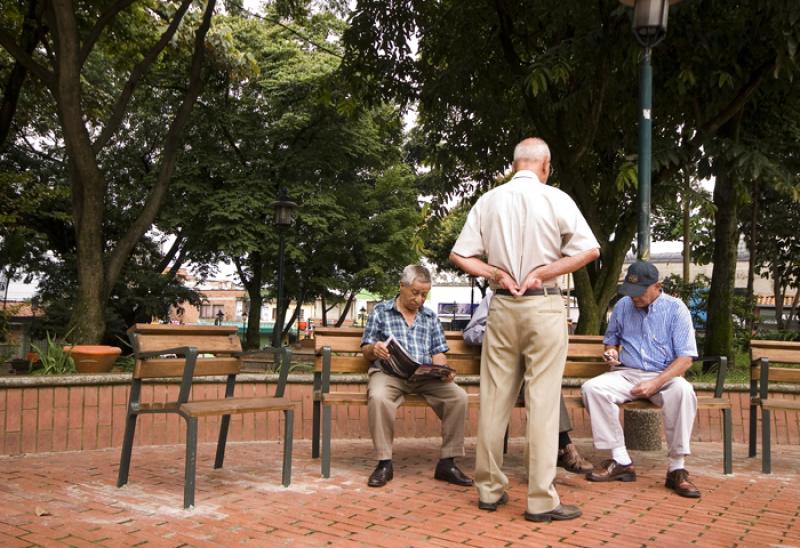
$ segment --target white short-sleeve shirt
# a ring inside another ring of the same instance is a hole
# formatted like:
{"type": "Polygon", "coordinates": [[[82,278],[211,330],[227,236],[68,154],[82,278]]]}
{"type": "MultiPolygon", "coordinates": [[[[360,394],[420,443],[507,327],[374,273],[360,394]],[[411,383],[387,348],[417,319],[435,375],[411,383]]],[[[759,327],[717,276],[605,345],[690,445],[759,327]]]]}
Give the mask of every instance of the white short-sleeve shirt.
{"type": "Polygon", "coordinates": [[[541,183],[533,171],[523,170],[516,173],[510,181],[484,194],[470,210],[465,224],[453,248],[453,252],[464,257],[485,256],[488,263],[507,271],[520,284],[532,270],[540,266],[548,265],[565,256],[573,256],[588,250],[600,247],[588,224],[571,197],[561,190],[541,183]]]}

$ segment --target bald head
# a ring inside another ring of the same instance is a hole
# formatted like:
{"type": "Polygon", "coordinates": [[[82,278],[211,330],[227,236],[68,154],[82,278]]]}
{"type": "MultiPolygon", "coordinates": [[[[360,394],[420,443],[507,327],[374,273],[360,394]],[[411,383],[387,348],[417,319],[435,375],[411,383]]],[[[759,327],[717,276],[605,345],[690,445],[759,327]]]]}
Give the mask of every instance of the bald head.
{"type": "Polygon", "coordinates": [[[545,141],[539,138],[526,138],[515,147],[513,161],[513,170],[516,172],[522,170],[529,170],[534,172],[539,178],[541,182],[546,183],[550,169],[550,151],[548,146],[545,141]]]}

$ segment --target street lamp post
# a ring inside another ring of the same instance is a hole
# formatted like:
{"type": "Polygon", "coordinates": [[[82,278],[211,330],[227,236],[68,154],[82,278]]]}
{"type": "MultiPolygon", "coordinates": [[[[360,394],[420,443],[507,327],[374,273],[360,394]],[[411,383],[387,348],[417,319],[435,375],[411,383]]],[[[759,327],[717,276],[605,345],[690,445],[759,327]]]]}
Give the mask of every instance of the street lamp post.
{"type": "Polygon", "coordinates": [[[366,315],[366,309],[363,305],[359,310],[359,322],[361,327],[365,327],[366,315]]]}
{"type": "Polygon", "coordinates": [[[651,167],[652,151],[652,68],[651,59],[652,49],[666,37],[669,6],[681,0],[618,0],[623,4],[634,8],[632,29],[637,40],[644,49],[640,66],[640,98],[638,176],[639,191],[638,196],[637,256],[641,260],[649,260],[650,254],[651,167]]]}
{"type": "MultiPolygon", "coordinates": [[[[651,166],[652,150],[652,68],[651,59],[652,49],[666,37],[669,6],[681,0],[619,0],[622,4],[634,7],[632,30],[643,51],[640,67],[640,97],[638,173],[638,214],[637,237],[637,259],[647,261],[650,257],[651,166]]],[[[626,409],[624,418],[626,443],[628,447],[640,450],[657,450],[661,448],[661,442],[658,425],[659,417],[646,410],[626,409]]]]}
{"type": "Polygon", "coordinates": [[[272,344],[273,348],[279,348],[281,345],[281,335],[284,323],[285,307],[283,302],[284,284],[285,231],[285,228],[291,225],[293,221],[293,212],[298,205],[289,199],[287,188],[281,187],[277,200],[271,204],[274,209],[274,224],[278,230],[279,238],[278,263],[277,298],[277,313],[272,335],[272,344]]]}

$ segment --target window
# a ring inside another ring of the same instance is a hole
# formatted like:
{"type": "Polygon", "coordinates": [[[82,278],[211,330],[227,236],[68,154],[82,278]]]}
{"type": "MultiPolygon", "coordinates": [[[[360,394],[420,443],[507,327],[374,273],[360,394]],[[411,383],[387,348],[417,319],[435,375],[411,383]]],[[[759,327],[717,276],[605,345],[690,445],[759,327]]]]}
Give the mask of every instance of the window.
{"type": "Polygon", "coordinates": [[[224,305],[210,304],[201,304],[200,316],[201,318],[210,319],[216,319],[218,313],[221,312],[224,314],[224,305]]]}

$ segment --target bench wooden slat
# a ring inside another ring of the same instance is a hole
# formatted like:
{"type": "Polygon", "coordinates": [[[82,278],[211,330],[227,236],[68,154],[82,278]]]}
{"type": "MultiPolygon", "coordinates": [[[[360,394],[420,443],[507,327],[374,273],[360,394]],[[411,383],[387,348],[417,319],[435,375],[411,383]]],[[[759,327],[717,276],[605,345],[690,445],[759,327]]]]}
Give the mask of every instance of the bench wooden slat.
{"type": "Polygon", "coordinates": [[[238,397],[227,399],[203,400],[186,403],[180,406],[180,410],[191,416],[197,417],[206,416],[213,416],[279,410],[292,409],[295,405],[290,399],[283,397],[238,397]]]}
{"type": "Polygon", "coordinates": [[[241,351],[241,343],[239,337],[234,333],[221,336],[212,336],[208,334],[178,334],[167,336],[157,334],[141,335],[137,338],[138,352],[154,352],[176,347],[197,347],[200,353],[235,353],[241,351]]]}
{"type": "MultiPolygon", "coordinates": [[[[800,383],[800,368],[787,368],[773,367],[770,363],[769,372],[769,382],[784,383],[800,383]]],[[[758,365],[754,367],[751,367],[751,379],[756,380],[760,380],[760,373],[761,369],[758,365]]]]}
{"type": "MultiPolygon", "coordinates": [[[[366,405],[368,402],[368,397],[366,392],[331,392],[322,394],[321,393],[320,398],[323,403],[332,405],[337,404],[357,404],[366,405]]],[[[423,396],[413,394],[405,396],[404,405],[428,406],[423,396]]],[[[479,405],[479,394],[471,393],[468,396],[468,405],[479,405]]]]}
{"type": "Polygon", "coordinates": [[[766,358],[771,362],[795,364],[800,364],[800,342],[784,341],[754,340],[751,343],[751,359],[754,360],[762,358],[766,358]]]}
{"type": "Polygon", "coordinates": [[[760,401],[760,405],[765,409],[792,410],[796,411],[800,410],[800,401],[796,400],[779,399],[775,398],[768,398],[770,399],[760,401]]]}
{"type": "MultiPolygon", "coordinates": [[[[185,362],[184,358],[153,358],[155,359],[137,360],[134,368],[133,377],[138,379],[172,377],[180,377],[183,373],[185,362]]],[[[236,374],[240,373],[241,363],[238,358],[198,358],[195,367],[194,376],[214,376],[236,374]]]]}
{"type": "Polygon", "coordinates": [[[569,378],[590,378],[609,371],[609,366],[604,362],[588,362],[572,361],[573,356],[570,350],[568,356],[568,360],[566,364],[563,376],[569,378]]]}

